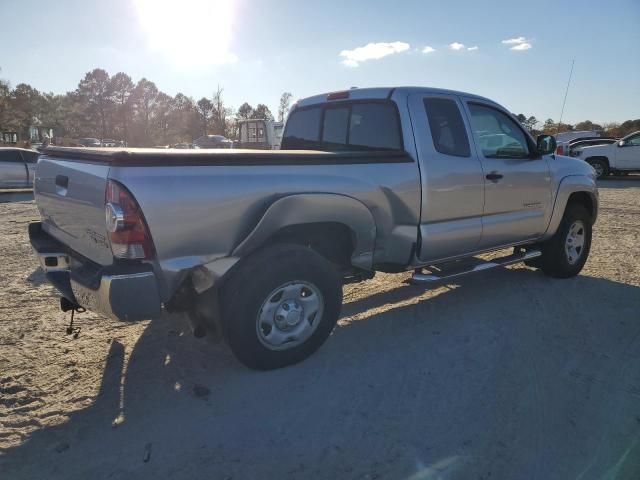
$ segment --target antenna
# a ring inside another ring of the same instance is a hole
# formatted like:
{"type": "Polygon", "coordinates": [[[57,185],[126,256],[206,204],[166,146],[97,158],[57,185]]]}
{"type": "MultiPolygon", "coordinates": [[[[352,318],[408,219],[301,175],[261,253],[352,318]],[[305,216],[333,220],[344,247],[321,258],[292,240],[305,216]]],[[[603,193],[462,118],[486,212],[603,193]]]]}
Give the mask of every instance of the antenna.
{"type": "Polygon", "coordinates": [[[565,93],[561,111],[560,120],[559,120],[556,134],[560,133],[559,132],[562,120],[566,102],[567,97],[569,89],[575,62],[574,58],[572,61],[570,73],[565,93]]]}

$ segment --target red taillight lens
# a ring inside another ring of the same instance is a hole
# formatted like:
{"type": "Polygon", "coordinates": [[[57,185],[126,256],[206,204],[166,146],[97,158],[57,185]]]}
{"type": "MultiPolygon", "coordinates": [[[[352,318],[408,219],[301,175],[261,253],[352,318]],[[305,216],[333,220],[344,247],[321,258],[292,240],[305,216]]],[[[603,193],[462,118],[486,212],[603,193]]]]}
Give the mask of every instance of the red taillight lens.
{"type": "Polygon", "coordinates": [[[565,154],[564,153],[564,149],[562,145],[558,145],[556,149],[556,154],[561,155],[565,154]]]}
{"type": "Polygon", "coordinates": [[[105,210],[107,230],[109,234],[111,247],[114,257],[126,259],[149,259],[155,255],[154,247],[145,219],[139,206],[132,194],[122,185],[112,180],[108,180],[106,194],[106,203],[105,210]]]}

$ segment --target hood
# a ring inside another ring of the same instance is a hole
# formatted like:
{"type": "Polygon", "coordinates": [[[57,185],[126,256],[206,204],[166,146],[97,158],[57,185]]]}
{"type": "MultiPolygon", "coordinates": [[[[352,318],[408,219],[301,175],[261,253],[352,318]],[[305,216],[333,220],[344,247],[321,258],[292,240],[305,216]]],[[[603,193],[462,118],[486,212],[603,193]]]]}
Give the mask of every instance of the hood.
{"type": "MultiPolygon", "coordinates": [[[[587,163],[581,159],[576,157],[571,157],[560,155],[551,155],[549,158],[549,164],[553,177],[558,181],[567,176],[576,175],[581,175],[589,177],[595,181],[596,175],[594,169],[587,163]]],[[[599,148],[595,146],[587,148],[599,148]]]]}
{"type": "Polygon", "coordinates": [[[586,158],[591,156],[600,155],[605,155],[611,151],[612,146],[615,146],[615,143],[611,144],[597,145],[591,146],[587,146],[576,149],[577,152],[580,152],[579,157],[586,158]]]}

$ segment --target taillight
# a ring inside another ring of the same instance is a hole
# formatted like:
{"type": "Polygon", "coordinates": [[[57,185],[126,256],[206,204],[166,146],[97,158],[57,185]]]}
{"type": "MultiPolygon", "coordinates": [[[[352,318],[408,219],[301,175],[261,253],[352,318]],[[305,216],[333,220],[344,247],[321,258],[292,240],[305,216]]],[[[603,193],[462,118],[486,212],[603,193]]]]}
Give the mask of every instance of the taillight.
{"type": "Polygon", "coordinates": [[[154,256],[154,247],[145,219],[139,206],[132,194],[122,185],[112,180],[108,180],[105,205],[106,227],[109,234],[111,247],[114,257],[125,259],[148,259],[154,256]]]}
{"type": "Polygon", "coordinates": [[[558,145],[556,149],[556,154],[561,155],[563,155],[564,150],[563,145],[558,145]]]}

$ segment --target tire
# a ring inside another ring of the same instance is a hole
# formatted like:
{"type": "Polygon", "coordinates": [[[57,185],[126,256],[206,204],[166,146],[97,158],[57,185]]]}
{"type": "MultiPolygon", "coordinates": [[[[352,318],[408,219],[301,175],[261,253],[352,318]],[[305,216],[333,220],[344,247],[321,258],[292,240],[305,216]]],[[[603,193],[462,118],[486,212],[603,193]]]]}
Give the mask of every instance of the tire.
{"type": "Polygon", "coordinates": [[[556,278],[569,278],[579,274],[587,260],[590,251],[592,236],[592,225],[590,215],[585,207],[579,204],[569,204],[566,209],[562,220],[556,233],[546,242],[542,244],[542,256],[537,259],[537,264],[546,275],[556,278]],[[580,248],[576,247],[582,237],[582,244],[580,248]],[[570,236],[573,238],[570,243],[570,236]]]}
{"type": "Polygon", "coordinates": [[[588,162],[596,171],[596,178],[601,179],[609,175],[609,167],[606,161],[601,159],[588,160],[588,162]]]}
{"type": "Polygon", "coordinates": [[[223,325],[227,342],[237,359],[250,369],[269,370],[291,365],[306,359],[322,345],[335,327],[339,316],[342,302],[342,285],[339,272],[329,261],[311,249],[296,244],[278,244],[266,248],[244,259],[231,273],[231,277],[222,288],[221,305],[223,325]]]}

